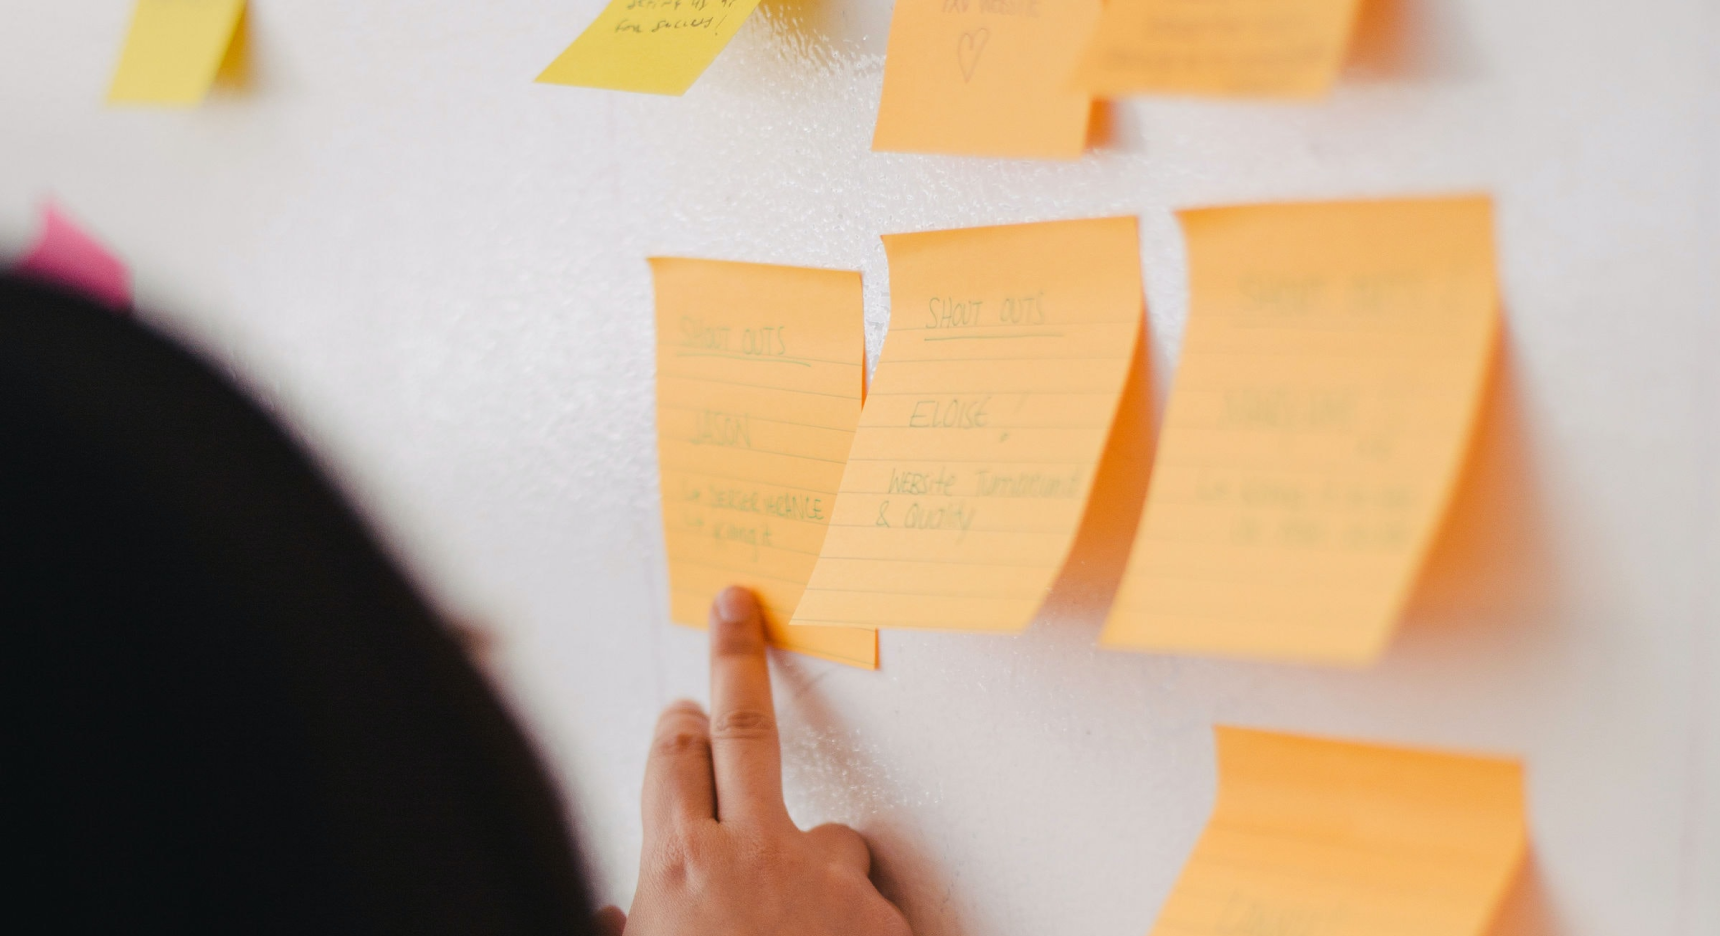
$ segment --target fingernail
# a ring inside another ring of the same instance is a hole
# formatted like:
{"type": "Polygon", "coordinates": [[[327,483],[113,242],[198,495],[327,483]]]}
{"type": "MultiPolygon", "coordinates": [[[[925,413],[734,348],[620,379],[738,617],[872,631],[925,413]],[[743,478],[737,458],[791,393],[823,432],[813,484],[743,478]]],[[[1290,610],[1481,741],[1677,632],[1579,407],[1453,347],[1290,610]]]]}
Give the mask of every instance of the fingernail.
{"type": "Polygon", "coordinates": [[[737,624],[746,622],[754,615],[756,606],[753,597],[749,591],[738,587],[729,587],[718,595],[714,603],[716,612],[720,620],[729,624],[737,624]]]}

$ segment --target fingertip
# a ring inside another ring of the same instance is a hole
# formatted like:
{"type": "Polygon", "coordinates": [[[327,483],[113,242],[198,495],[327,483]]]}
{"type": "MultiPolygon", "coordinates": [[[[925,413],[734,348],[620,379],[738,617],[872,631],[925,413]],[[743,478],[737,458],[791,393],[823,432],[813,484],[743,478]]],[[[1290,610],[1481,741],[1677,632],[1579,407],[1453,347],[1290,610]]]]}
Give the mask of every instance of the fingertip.
{"type": "Polygon", "coordinates": [[[711,607],[710,622],[713,641],[713,652],[717,655],[740,654],[745,655],[762,654],[765,646],[764,630],[756,598],[749,590],[738,587],[730,587],[717,596],[711,607]]]}
{"type": "Polygon", "coordinates": [[[706,720],[707,715],[702,705],[696,701],[685,698],[679,698],[668,704],[663,711],[661,718],[665,719],[675,716],[690,716],[706,720]]]}

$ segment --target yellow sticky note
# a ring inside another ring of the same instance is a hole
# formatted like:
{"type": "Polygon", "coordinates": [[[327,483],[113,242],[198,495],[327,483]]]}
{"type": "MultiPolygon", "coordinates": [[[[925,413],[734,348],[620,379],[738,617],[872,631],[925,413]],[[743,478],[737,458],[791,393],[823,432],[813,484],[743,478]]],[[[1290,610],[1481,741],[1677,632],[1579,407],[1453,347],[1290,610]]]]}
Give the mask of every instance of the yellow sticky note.
{"type": "Polygon", "coordinates": [[[594,22],[537,78],[537,82],[669,95],[682,95],[726,46],[757,5],[758,0],[612,0],[594,22]]]}
{"type": "Polygon", "coordinates": [[[1140,531],[1101,642],[1103,646],[1349,664],[1365,664],[1382,652],[1440,523],[1464,459],[1500,327],[1490,204],[1485,197],[1236,207],[1182,212],[1190,269],[1190,314],[1140,531]]]}
{"type": "Polygon", "coordinates": [[[119,64],[108,95],[109,103],[176,105],[196,105],[206,96],[231,48],[235,46],[245,5],[244,0],[138,0],[119,64]]]}
{"type": "Polygon", "coordinates": [[[725,587],[738,584],[754,589],[763,603],[769,639],[776,646],[870,669],[877,666],[877,634],[860,628],[787,628],[820,551],[861,409],[865,361],[861,279],[859,273],[688,259],[652,259],[657,303],[657,415],[663,520],[667,547],[673,621],[703,627],[711,600],[725,587]]]}
{"type": "Polygon", "coordinates": [[[1114,218],[885,236],[891,279],[891,323],[818,564],[793,623],[1018,632],[1030,623],[1070,551],[1118,405],[1144,315],[1135,219],[1114,218]]]}
{"type": "Polygon", "coordinates": [[[1084,152],[1092,103],[1089,95],[1070,86],[1068,79],[1099,16],[1101,0],[897,0],[892,16],[882,94],[873,149],[886,151],[1035,158],[1074,159],[1084,152]]]}
{"type": "Polygon", "coordinates": [[[1098,96],[1157,93],[1221,96],[1306,98],[1321,95],[1329,89],[1341,67],[1355,21],[1360,0],[1110,0],[1082,60],[1074,84],[1098,96]]]}
{"type": "Polygon", "coordinates": [[[1522,770],[1517,762],[1221,727],[1217,729],[1219,787],[1212,816],[1152,930],[1153,936],[1229,936],[1246,933],[1334,936],[1483,936],[1527,852],[1527,835],[1522,770]]]}

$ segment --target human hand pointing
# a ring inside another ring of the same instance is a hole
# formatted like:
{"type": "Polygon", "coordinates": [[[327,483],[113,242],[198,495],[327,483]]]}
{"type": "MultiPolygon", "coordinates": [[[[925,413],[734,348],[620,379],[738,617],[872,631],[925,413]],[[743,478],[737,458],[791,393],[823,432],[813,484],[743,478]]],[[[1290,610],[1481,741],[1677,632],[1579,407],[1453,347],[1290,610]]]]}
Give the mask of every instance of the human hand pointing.
{"type": "Polygon", "coordinates": [[[791,821],[782,799],[780,750],[770,686],[763,627],[756,599],[747,591],[731,587],[714,601],[710,618],[712,717],[690,702],[675,702],[661,715],[647,764],[643,802],[644,842],[638,892],[624,927],[625,936],[911,936],[905,918],[869,881],[870,851],[861,836],[844,825],[824,825],[803,833],[791,821]]]}

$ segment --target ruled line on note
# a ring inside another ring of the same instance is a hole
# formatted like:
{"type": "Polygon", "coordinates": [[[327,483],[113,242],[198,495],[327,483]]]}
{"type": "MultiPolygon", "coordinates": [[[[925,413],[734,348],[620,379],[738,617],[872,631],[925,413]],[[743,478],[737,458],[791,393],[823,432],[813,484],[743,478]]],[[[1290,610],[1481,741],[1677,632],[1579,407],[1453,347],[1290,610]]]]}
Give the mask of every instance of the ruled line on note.
{"type": "Polygon", "coordinates": [[[928,342],[978,340],[998,340],[1040,338],[1060,338],[1065,336],[1060,332],[1041,332],[1039,333],[1020,333],[985,335],[951,335],[923,337],[921,341],[928,342]]]}

